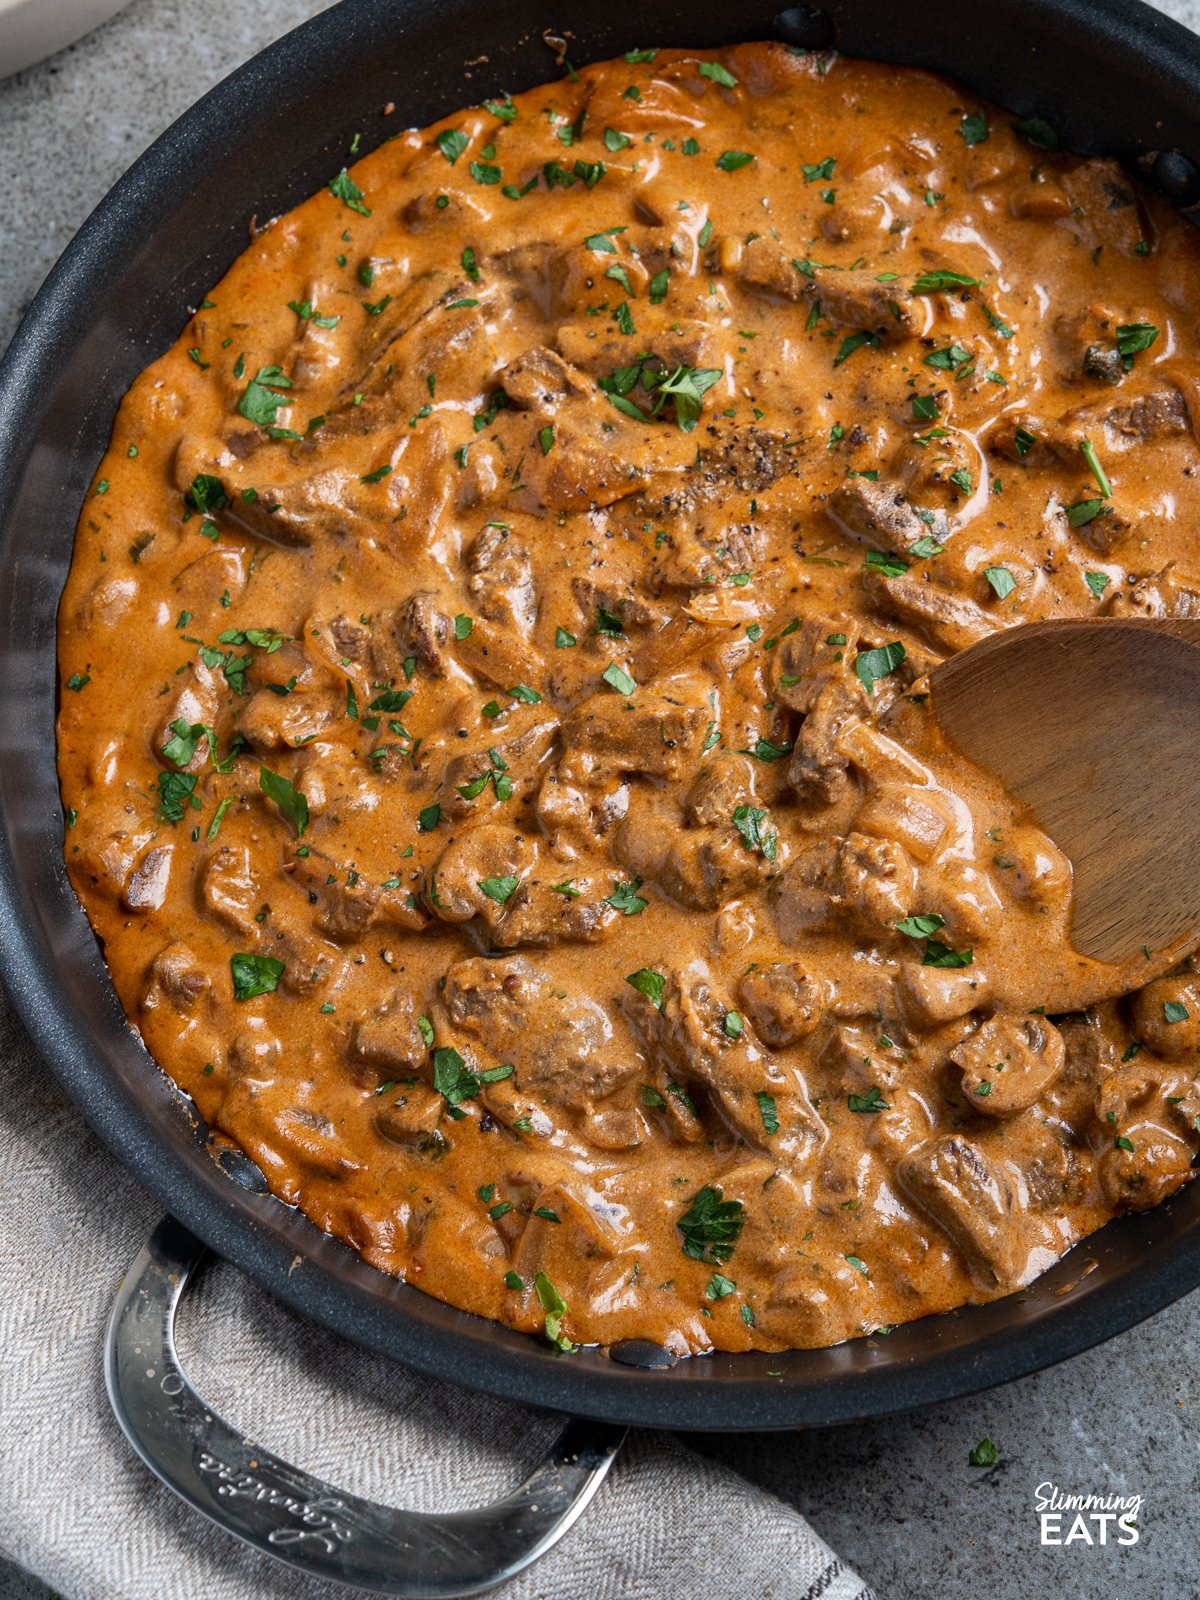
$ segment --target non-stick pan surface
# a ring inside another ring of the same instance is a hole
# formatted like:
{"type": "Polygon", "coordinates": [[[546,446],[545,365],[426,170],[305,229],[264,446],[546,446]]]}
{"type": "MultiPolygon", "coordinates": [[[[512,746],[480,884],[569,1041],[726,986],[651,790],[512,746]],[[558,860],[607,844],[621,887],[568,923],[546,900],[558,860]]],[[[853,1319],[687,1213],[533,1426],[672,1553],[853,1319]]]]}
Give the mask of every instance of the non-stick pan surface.
{"type": "Polygon", "coordinates": [[[367,150],[402,126],[422,125],[464,104],[557,75],[547,27],[580,63],[646,44],[707,47],[761,37],[941,69],[1017,112],[1050,118],[1070,148],[1120,155],[1185,208],[1200,199],[1200,135],[1200,40],[1135,0],[831,0],[819,10],[720,0],[646,0],[632,8],[582,0],[346,0],[263,52],[204,98],[141,158],[84,225],[46,282],[0,366],[0,970],[17,1007],[55,1072],[109,1146],[187,1228],[287,1303],[364,1345],[461,1384],[590,1417],[691,1429],[759,1429],[840,1422],[945,1399],[1028,1373],[1121,1331],[1200,1283],[1200,1184],[1154,1212],[1109,1224],[1025,1293],[821,1351],[708,1357],[649,1372],[588,1350],[566,1358],[542,1343],[451,1309],[378,1273],[274,1199],[237,1183],[211,1156],[194,1113],[151,1062],[124,1019],[92,935],[64,875],[54,754],[55,618],[77,514],[123,392],[144,365],[173,342],[188,313],[246,244],[248,223],[294,206],[339,169],[355,131],[367,150]]]}

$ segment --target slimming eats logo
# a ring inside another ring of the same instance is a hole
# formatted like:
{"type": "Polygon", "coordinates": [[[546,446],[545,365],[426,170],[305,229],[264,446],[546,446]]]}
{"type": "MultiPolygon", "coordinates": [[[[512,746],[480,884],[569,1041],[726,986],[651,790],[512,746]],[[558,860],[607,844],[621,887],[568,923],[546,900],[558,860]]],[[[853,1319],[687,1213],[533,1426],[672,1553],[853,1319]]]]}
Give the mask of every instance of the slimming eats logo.
{"type": "Polygon", "coordinates": [[[1126,1496],[1064,1493],[1054,1483],[1044,1482],[1035,1490],[1035,1510],[1039,1513],[1041,1545],[1106,1545],[1111,1542],[1123,1545],[1135,1545],[1141,1537],[1137,1523],[1144,1501],[1141,1495],[1126,1496]]]}

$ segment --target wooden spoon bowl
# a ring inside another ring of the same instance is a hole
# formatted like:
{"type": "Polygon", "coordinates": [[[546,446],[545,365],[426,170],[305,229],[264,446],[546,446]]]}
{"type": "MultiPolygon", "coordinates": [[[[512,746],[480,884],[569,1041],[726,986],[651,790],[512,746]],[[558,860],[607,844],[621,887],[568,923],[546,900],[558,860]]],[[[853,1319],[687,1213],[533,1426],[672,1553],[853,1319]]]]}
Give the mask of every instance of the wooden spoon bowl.
{"type": "Polygon", "coordinates": [[[1105,619],[1034,623],[1005,630],[946,660],[930,676],[931,706],[943,732],[970,760],[995,774],[1071,861],[1073,872],[1072,942],[1079,953],[1097,962],[1095,1000],[1136,988],[1164,972],[1200,942],[1200,619],[1105,619]]]}

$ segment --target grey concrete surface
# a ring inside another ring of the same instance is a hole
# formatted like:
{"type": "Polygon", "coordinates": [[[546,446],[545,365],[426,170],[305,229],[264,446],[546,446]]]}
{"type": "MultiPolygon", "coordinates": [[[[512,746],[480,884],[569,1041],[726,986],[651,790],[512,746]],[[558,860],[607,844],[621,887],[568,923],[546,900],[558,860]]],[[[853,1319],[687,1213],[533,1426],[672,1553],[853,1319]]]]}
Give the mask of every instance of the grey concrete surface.
{"type": "MultiPolygon", "coordinates": [[[[832,1545],[890,1600],[1141,1600],[1199,1600],[1196,1503],[1200,1472],[1200,1291],[1127,1335],[1055,1369],[965,1402],[879,1423],[808,1435],[694,1440],[697,1445],[798,1506],[832,1545]],[[1034,1491],[1045,1482],[1071,1493],[1142,1495],[1141,1540],[1133,1547],[1040,1547],[1034,1491]],[[1000,1460],[992,1469],[970,1467],[967,1453],[986,1435],[995,1441],[1000,1460]]],[[[224,73],[291,26],[323,8],[319,0],[134,0],[124,13],[54,59],[0,83],[0,349],[7,342],[42,278],[89,210],[141,150],[224,73]]],[[[45,1587],[4,1563],[0,1554],[0,1600],[50,1600],[45,1587]]],[[[1200,0],[1170,0],[1161,7],[1192,26],[1200,26],[1200,0]]],[[[702,1575],[703,1593],[725,1600],[719,1572],[702,1575]]],[[[729,1539],[754,1538],[753,1528],[730,1528],[729,1539]]]]}

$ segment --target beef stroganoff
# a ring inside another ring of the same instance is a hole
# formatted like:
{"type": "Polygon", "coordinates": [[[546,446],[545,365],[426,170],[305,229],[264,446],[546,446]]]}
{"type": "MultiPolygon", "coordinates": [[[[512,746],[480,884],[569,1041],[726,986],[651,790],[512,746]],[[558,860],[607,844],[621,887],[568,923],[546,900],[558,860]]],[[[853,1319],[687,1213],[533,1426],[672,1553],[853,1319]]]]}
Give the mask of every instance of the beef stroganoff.
{"type": "Polygon", "coordinates": [[[1089,978],[1069,939],[1071,867],[1036,824],[939,736],[926,675],[953,651],[1032,619],[1200,613],[1197,238],[1112,161],[1064,155],[1049,123],[1009,116],[929,73],[749,44],[718,53],[643,50],[393,138],[261,231],[126,397],[82,514],[60,621],[60,751],[68,866],[132,1023],[223,1144],[245,1150],[275,1193],[374,1264],[452,1304],[570,1346],[647,1337],[680,1352],[820,1346],[1022,1286],[1119,1210],[1152,1206],[1190,1178],[1200,1111],[1200,982],[1190,964],[1115,1001],[1054,1017],[1027,1003],[1041,973],[1089,978]]]}

